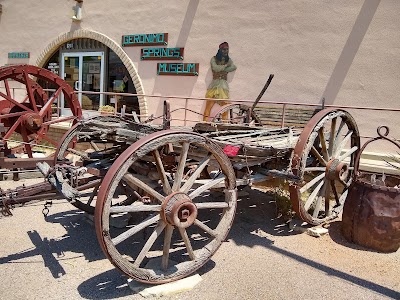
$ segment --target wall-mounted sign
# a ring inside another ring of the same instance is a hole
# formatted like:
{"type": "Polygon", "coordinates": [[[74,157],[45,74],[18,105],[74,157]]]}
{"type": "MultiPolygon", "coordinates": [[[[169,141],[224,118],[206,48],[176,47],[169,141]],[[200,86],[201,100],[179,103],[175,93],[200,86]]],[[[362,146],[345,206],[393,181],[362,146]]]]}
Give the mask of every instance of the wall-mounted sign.
{"type": "Polygon", "coordinates": [[[184,48],[142,48],[141,51],[141,60],[183,60],[183,58],[184,48]]]}
{"type": "Polygon", "coordinates": [[[199,72],[199,64],[197,63],[158,63],[157,66],[157,74],[160,75],[169,75],[198,76],[199,72]]]}
{"type": "Polygon", "coordinates": [[[59,64],[54,62],[50,63],[49,63],[47,68],[52,72],[53,72],[53,73],[58,75],[59,73],[59,64]]]}
{"type": "Polygon", "coordinates": [[[168,33],[157,33],[153,34],[143,34],[123,35],[122,38],[122,46],[135,46],[156,45],[167,45],[168,43],[168,33]]]}
{"type": "Polygon", "coordinates": [[[29,58],[30,56],[30,52],[12,52],[8,53],[8,58],[29,58]]]}

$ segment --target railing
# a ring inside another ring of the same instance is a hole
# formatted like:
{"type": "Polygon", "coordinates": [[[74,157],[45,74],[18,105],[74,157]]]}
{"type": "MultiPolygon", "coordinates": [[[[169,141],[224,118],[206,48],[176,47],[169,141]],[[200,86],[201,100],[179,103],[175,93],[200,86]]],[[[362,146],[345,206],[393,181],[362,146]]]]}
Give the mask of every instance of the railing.
{"type": "MultiPolygon", "coordinates": [[[[148,98],[157,98],[161,100],[170,100],[177,99],[184,100],[184,106],[171,110],[171,121],[177,121],[182,122],[185,127],[189,123],[198,122],[203,116],[201,113],[190,108],[194,102],[203,102],[209,99],[205,98],[190,97],[176,96],[151,95],[145,94],[124,93],[112,92],[100,92],[84,91],[80,92],[76,91],[77,94],[100,95],[107,95],[115,98],[127,96],[137,97],[138,99],[143,97],[148,98]],[[189,119],[188,112],[199,117],[196,119],[189,119]],[[176,117],[176,113],[183,110],[183,118],[176,117]]],[[[257,106],[272,105],[278,105],[282,107],[282,115],[281,126],[284,127],[285,123],[284,113],[289,106],[301,107],[330,108],[336,108],[359,111],[360,110],[391,112],[400,112],[400,108],[379,107],[363,106],[341,105],[326,105],[323,103],[308,103],[284,101],[278,101],[260,100],[257,106]]],[[[120,111],[118,108],[118,101],[115,101],[114,105],[114,114],[119,115],[129,115],[143,122],[147,122],[160,120],[164,117],[161,114],[158,116],[143,114],[126,114],[123,106],[120,111]]],[[[244,104],[250,107],[254,104],[254,100],[244,99],[230,99],[229,102],[233,104],[244,104]]],[[[56,112],[53,116],[56,117],[61,115],[60,99],[57,99],[56,104],[56,112]]],[[[11,92],[14,98],[18,90],[26,90],[23,88],[15,88],[10,88],[11,92]]],[[[214,101],[226,101],[226,99],[211,99],[214,101]]],[[[48,92],[54,92],[54,90],[48,89],[44,90],[48,92]]],[[[369,136],[364,136],[365,138],[369,138],[369,136]]]]}

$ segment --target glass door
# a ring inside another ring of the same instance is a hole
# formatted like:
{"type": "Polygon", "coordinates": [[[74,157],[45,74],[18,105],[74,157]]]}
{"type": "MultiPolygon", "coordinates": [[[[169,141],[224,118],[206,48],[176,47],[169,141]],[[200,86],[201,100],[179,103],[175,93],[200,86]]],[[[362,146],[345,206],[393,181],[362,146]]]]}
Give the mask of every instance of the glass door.
{"type": "MultiPolygon", "coordinates": [[[[83,110],[91,110],[97,111],[100,106],[104,105],[104,98],[102,94],[89,94],[84,92],[103,92],[104,66],[104,52],[76,52],[74,53],[62,53],[62,60],[61,73],[63,79],[76,91],[78,92],[78,98],[83,110]]],[[[67,105],[62,96],[61,103],[61,111],[62,115],[68,115],[67,105]]]]}

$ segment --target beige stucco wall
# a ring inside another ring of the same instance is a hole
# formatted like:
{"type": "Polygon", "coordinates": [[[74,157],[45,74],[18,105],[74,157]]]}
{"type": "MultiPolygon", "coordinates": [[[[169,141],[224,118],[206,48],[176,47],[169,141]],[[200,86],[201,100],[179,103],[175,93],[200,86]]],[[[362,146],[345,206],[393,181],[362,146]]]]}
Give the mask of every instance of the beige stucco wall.
{"type": "MultiPolygon", "coordinates": [[[[186,76],[156,76],[156,61],[140,61],[140,47],[125,47],[124,50],[136,67],[145,94],[172,95],[194,97],[203,97],[211,77],[209,60],[215,54],[219,43],[226,40],[230,45],[230,55],[238,68],[229,78],[232,99],[255,99],[263,86],[270,73],[274,73],[275,77],[263,100],[293,101],[318,104],[363,4],[364,0],[316,0],[222,1],[177,0],[165,1],[143,0],[97,1],[83,0],[83,20],[78,23],[71,21],[69,14],[76,2],[72,0],[2,0],[3,12],[0,16],[0,65],[19,62],[7,59],[7,52],[29,51],[31,58],[20,62],[35,64],[39,56],[48,45],[62,34],[79,29],[101,33],[116,43],[121,44],[121,37],[126,34],[167,32],[169,36],[169,47],[185,47],[184,62],[201,64],[199,77],[186,76]]],[[[385,0],[380,3],[336,99],[330,103],[336,105],[355,105],[399,108],[400,82],[400,0],[385,0]]],[[[389,125],[394,135],[400,139],[399,119],[400,113],[378,113],[354,112],[363,135],[374,135],[375,129],[380,123],[389,125]]],[[[157,115],[161,112],[162,104],[153,98],[147,98],[148,113],[157,115]]],[[[190,103],[191,110],[203,111],[203,102],[190,103]]],[[[173,106],[184,102],[172,99],[173,106]]],[[[372,3],[380,2],[376,0],[366,0],[372,3]]]]}

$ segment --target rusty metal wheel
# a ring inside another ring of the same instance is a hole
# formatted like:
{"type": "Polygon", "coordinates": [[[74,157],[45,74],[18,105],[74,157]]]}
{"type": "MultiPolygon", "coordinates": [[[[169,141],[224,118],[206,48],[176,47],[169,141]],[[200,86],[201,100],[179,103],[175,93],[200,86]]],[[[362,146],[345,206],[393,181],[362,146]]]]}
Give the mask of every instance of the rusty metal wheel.
{"type": "Polygon", "coordinates": [[[338,216],[342,210],[344,202],[348,193],[348,188],[351,182],[355,158],[360,148],[360,140],[358,128],[353,118],[348,112],[338,109],[327,109],[321,111],[311,118],[301,134],[293,152],[291,167],[293,174],[300,178],[299,182],[291,185],[289,189],[293,208],[299,217],[310,224],[317,225],[328,221],[338,216]]]}
{"type": "Polygon", "coordinates": [[[73,120],[74,122],[81,117],[81,108],[78,100],[72,88],[58,76],[47,70],[35,66],[27,65],[17,65],[0,68],[0,121],[8,129],[2,135],[6,154],[21,152],[27,153],[29,157],[33,158],[33,152],[32,148],[43,141],[45,141],[53,147],[57,147],[58,142],[47,136],[50,125],[73,120]],[[71,112],[72,116],[61,118],[53,116],[53,105],[62,93],[66,102],[71,112]],[[22,143],[18,147],[11,149],[9,141],[14,139],[22,143]],[[51,89],[50,96],[44,90],[43,86],[51,89]],[[13,81],[18,82],[17,88],[10,85],[13,81]],[[42,86],[38,84],[39,80],[42,86]]]}
{"type": "Polygon", "coordinates": [[[121,153],[129,146],[125,143],[117,142],[114,135],[103,134],[103,131],[96,132],[96,127],[100,124],[111,131],[118,127],[122,120],[120,117],[109,115],[100,115],[83,120],[72,127],[64,135],[60,144],[55,153],[55,163],[62,163],[66,162],[76,166],[83,166],[88,167],[88,171],[84,177],[84,181],[99,182],[92,187],[82,192],[83,196],[71,203],[77,208],[84,211],[89,214],[93,215],[96,203],[97,193],[101,183],[98,179],[105,175],[106,171],[104,168],[99,169],[98,164],[107,165],[111,165],[120,152],[121,153]]]}
{"type": "Polygon", "coordinates": [[[148,135],[135,143],[119,156],[106,175],[99,191],[95,213],[95,223],[97,236],[103,251],[116,268],[135,280],[153,284],[164,283],[180,279],[194,272],[208,261],[225,239],[230,229],[235,213],[237,195],[235,177],[231,163],[220,147],[210,140],[196,133],[166,130],[148,135]],[[113,206],[113,202],[129,198],[134,193],[138,198],[131,205],[113,206]],[[207,168],[212,175],[211,179],[201,179],[200,174],[207,168]],[[210,189],[224,187],[224,193],[212,193],[210,189]],[[125,192],[118,188],[121,184],[126,187],[125,192]]]}
{"type": "Polygon", "coordinates": [[[212,118],[212,122],[217,123],[245,124],[249,124],[252,122],[256,125],[260,126],[261,122],[259,118],[255,112],[251,110],[251,107],[243,104],[230,104],[223,106],[220,110],[216,112],[215,116],[212,118]]]}

